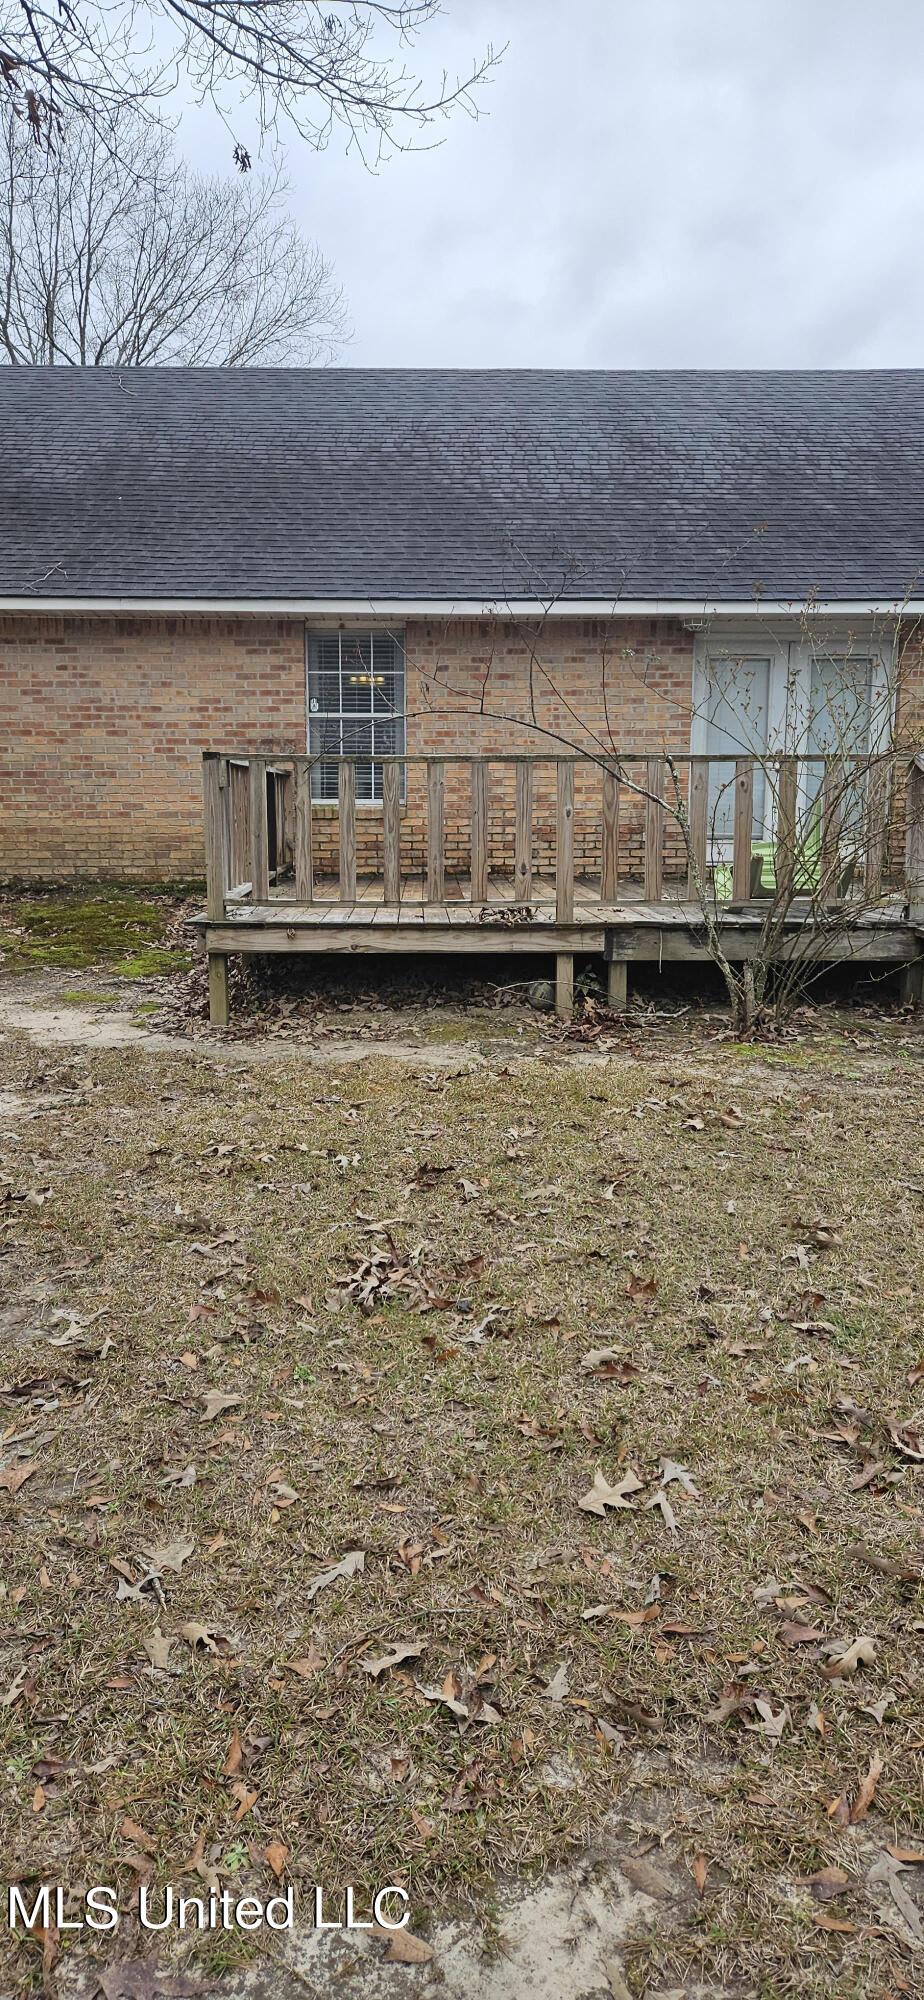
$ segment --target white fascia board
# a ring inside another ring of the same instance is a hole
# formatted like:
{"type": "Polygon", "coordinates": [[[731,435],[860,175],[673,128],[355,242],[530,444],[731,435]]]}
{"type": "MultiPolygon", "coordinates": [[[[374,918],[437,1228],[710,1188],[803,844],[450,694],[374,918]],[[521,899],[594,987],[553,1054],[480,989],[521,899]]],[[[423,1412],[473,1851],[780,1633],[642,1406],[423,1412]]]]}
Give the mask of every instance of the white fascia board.
{"type": "Polygon", "coordinates": [[[559,599],[550,603],[532,599],[503,600],[351,599],[282,599],[83,597],[0,596],[0,613],[75,614],[117,614],[322,617],[331,619],[410,618],[470,618],[508,620],[519,618],[597,618],[678,617],[686,619],[735,618],[882,616],[897,617],[924,613],[924,598],[893,599],[791,600],[754,599],[721,601],[678,599],[559,599]]]}

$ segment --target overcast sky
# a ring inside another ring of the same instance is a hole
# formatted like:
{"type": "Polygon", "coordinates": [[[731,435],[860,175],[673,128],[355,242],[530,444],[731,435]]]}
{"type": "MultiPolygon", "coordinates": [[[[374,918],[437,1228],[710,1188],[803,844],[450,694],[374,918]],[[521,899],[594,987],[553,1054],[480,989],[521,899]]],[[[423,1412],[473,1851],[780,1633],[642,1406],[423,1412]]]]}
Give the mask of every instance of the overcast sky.
{"type": "MultiPolygon", "coordinates": [[[[342,359],[355,365],[848,366],[924,364],[924,116],[924,5],[915,0],[563,0],[444,0],[445,14],[421,35],[417,57],[425,74],[463,70],[488,42],[510,44],[495,79],[481,91],[482,118],[453,117],[438,151],[395,157],[373,177],[335,135],[321,157],[292,139],[286,148],[294,214],[332,260],[347,296],[355,336],[342,359]]],[[[187,150],[224,165],[228,140],[200,123],[187,150]]]]}

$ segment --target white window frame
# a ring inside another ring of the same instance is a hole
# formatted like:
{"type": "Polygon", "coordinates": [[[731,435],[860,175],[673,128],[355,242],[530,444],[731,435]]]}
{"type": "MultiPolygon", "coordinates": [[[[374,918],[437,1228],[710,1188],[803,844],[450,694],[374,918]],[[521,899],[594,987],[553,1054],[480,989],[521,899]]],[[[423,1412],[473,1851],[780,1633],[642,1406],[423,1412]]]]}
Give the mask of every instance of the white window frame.
{"type": "MultiPolygon", "coordinates": [[[[810,714],[812,662],[819,653],[870,661],[870,726],[868,753],[887,750],[892,740],[895,718],[894,641],[874,632],[826,626],[807,636],[803,627],[771,632],[759,624],[723,629],[720,622],[695,635],[692,686],[691,754],[707,755],[707,715],[710,659],[717,656],[770,661],[766,752],[742,745],[741,756],[799,754],[803,769],[799,789],[801,806],[808,803],[805,738],[810,714]]],[[[768,788],[763,825],[754,825],[756,840],[774,839],[772,788],[768,788]]],[[[727,858],[732,842],[721,838],[714,843],[716,859],[727,858]]]]}
{"type": "MultiPolygon", "coordinates": [[[[304,634],[305,656],[306,747],[309,755],[316,756],[318,761],[312,768],[312,803],[336,809],[337,800],[318,793],[315,774],[321,764],[343,754],[344,723],[354,728],[367,722],[371,728],[368,758],[371,768],[371,794],[367,797],[356,795],[357,808],[380,808],[382,803],[381,776],[376,790],[376,767],[380,775],[383,756],[406,754],[406,651],[404,631],[353,622],[335,627],[306,625],[304,634]],[[370,705],[369,711],[345,709],[343,703],[343,641],[360,638],[370,640],[371,672],[375,672],[375,637],[386,638],[400,656],[400,710],[376,712],[370,705]],[[329,643],[333,636],[338,640],[338,672],[341,700],[338,710],[311,709],[312,641],[323,639],[329,643]],[[336,724],[340,751],[316,752],[312,750],[312,724],[336,724]],[[374,733],[376,720],[394,725],[396,746],[393,751],[375,754],[374,733]]],[[[400,800],[404,804],[406,792],[406,766],[401,764],[400,800]]],[[[367,753],[360,751],[355,754],[364,761],[367,753]]]]}

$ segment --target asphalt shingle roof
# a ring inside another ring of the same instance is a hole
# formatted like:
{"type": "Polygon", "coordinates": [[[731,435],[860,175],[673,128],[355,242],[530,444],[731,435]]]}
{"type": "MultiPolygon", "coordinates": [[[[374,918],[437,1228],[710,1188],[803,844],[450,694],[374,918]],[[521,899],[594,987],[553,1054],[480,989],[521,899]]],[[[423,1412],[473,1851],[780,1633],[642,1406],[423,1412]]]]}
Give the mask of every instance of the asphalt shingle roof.
{"type": "Polygon", "coordinates": [[[606,372],[602,371],[41,369],[0,368],[0,598],[486,600],[551,595],[600,600],[900,599],[924,594],[924,372],[606,372]]]}

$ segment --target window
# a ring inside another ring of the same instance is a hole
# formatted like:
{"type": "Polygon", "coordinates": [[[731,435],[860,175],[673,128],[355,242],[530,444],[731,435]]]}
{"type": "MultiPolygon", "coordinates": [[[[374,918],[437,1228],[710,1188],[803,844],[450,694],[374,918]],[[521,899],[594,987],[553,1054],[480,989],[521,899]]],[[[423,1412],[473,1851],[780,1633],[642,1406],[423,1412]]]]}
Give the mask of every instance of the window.
{"type": "Polygon", "coordinates": [[[402,753],[405,748],[405,672],[403,636],[378,630],[342,631],[308,634],[308,750],[321,759],[312,768],[312,798],[318,802],[336,803],[338,796],[338,766],[335,759],[341,755],[356,757],[356,800],[368,803],[382,800],[382,756],[402,753]]]}

